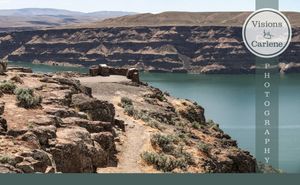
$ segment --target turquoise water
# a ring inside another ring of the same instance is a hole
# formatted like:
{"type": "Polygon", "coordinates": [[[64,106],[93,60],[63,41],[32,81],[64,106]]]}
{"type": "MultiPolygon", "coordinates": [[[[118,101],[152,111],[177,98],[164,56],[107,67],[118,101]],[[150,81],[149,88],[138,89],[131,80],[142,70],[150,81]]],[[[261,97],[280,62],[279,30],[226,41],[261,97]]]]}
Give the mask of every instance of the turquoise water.
{"type": "MultiPolygon", "coordinates": [[[[165,91],[170,92],[173,96],[190,99],[196,101],[205,108],[205,114],[207,119],[211,119],[220,124],[221,128],[233,137],[233,139],[237,140],[240,147],[249,151],[255,155],[255,75],[204,75],[182,74],[158,73],[141,73],[141,79],[146,82],[165,91]]],[[[280,168],[289,173],[300,173],[300,97],[300,74],[295,75],[286,75],[281,77],[279,89],[280,96],[279,100],[280,108],[280,113],[279,117],[280,125],[280,168]]],[[[41,65],[35,65],[28,63],[17,62],[19,63],[10,63],[10,65],[17,65],[26,67],[30,67],[36,72],[74,71],[87,73],[87,68],[64,67],[41,65]]]]}
{"type": "MultiPolygon", "coordinates": [[[[141,79],[151,85],[168,92],[177,97],[190,99],[196,101],[205,108],[205,114],[207,119],[211,119],[220,124],[221,128],[237,140],[240,147],[249,151],[255,155],[255,75],[204,75],[182,74],[143,73],[141,79]]],[[[280,109],[279,120],[280,128],[279,135],[280,139],[279,144],[280,156],[279,158],[280,168],[289,173],[300,173],[300,111],[300,83],[300,75],[287,75],[281,77],[279,89],[279,99],[280,109]]]]}
{"type": "Polygon", "coordinates": [[[62,71],[71,71],[83,73],[87,73],[88,71],[88,69],[83,67],[76,67],[58,66],[51,66],[43,64],[34,64],[27,62],[9,62],[9,66],[17,66],[33,68],[31,69],[36,72],[48,73],[62,71]]]}

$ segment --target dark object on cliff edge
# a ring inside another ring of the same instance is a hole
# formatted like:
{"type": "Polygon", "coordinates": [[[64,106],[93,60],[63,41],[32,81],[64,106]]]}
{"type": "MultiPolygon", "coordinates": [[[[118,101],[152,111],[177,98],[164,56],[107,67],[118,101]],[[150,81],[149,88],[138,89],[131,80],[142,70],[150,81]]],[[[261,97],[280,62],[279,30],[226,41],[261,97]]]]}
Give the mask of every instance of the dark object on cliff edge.
{"type": "Polygon", "coordinates": [[[90,76],[105,76],[116,75],[125,76],[133,82],[140,83],[139,76],[139,71],[135,68],[125,69],[127,68],[120,68],[110,67],[104,64],[99,64],[101,65],[94,65],[89,68],[89,72],[90,76]]]}
{"type": "Polygon", "coordinates": [[[3,60],[0,60],[0,75],[4,75],[7,70],[7,62],[3,60]]]}

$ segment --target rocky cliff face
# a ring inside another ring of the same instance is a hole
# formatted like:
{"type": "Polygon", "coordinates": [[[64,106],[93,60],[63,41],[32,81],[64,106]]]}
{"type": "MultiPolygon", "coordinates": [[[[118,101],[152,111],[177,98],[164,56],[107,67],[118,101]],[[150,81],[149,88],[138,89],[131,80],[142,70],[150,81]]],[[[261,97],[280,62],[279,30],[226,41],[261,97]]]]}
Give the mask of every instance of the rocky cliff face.
{"type": "Polygon", "coordinates": [[[239,149],[236,142],[219,128],[218,124],[205,120],[204,109],[196,103],[186,100],[177,99],[155,88],[139,83],[133,82],[124,77],[117,76],[107,77],[92,77],[68,73],[46,74],[34,74],[29,69],[17,68],[9,68],[5,75],[0,75],[0,173],[55,173],[59,172],[68,173],[117,173],[126,173],[133,172],[137,173],[176,172],[203,173],[215,172],[226,173],[236,173],[255,172],[256,161],[250,153],[239,149]],[[35,97],[39,97],[37,103],[35,97]]]}
{"type": "MultiPolygon", "coordinates": [[[[79,29],[72,29],[54,30],[0,33],[0,57],[13,61],[19,61],[39,63],[47,63],[53,65],[62,65],[66,63],[70,63],[76,65],[90,66],[96,64],[107,64],[111,66],[130,67],[134,66],[140,69],[154,71],[182,72],[209,73],[250,73],[254,72],[255,57],[246,49],[242,41],[241,27],[229,27],[207,26],[203,27],[191,26],[164,26],[160,27],[142,27],[79,29]]],[[[287,51],[280,58],[282,72],[299,72],[300,29],[296,27],[293,31],[293,41],[287,51]]]]}
{"type": "Polygon", "coordinates": [[[114,140],[114,124],[121,121],[115,119],[115,110],[113,105],[105,101],[100,101],[92,97],[90,89],[79,84],[79,82],[66,76],[40,75],[21,72],[20,69],[14,68],[9,71],[6,76],[0,76],[0,162],[0,172],[35,173],[35,172],[48,173],[64,172],[67,173],[90,173],[95,172],[98,167],[103,167],[116,165],[116,150],[114,140]],[[23,102],[32,103],[29,95],[14,95],[14,88],[22,89],[24,94],[30,88],[36,95],[40,95],[42,101],[39,106],[30,108],[22,106],[19,101],[23,98],[23,102]]]}

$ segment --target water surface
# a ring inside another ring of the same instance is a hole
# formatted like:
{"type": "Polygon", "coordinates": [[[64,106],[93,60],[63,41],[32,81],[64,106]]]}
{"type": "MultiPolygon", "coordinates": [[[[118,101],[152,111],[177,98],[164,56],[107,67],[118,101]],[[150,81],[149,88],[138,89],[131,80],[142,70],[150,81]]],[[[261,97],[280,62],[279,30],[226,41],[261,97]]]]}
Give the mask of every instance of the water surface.
{"type": "MultiPolygon", "coordinates": [[[[156,87],[168,92],[177,97],[190,99],[196,101],[205,108],[205,114],[207,119],[211,119],[220,124],[220,127],[238,141],[239,147],[249,151],[254,155],[255,153],[255,75],[207,75],[152,73],[142,73],[141,79],[156,87]]],[[[300,83],[300,74],[294,75],[285,75],[280,78],[279,91],[279,123],[280,127],[279,132],[279,158],[280,168],[286,172],[295,173],[300,173],[300,83]]]]}

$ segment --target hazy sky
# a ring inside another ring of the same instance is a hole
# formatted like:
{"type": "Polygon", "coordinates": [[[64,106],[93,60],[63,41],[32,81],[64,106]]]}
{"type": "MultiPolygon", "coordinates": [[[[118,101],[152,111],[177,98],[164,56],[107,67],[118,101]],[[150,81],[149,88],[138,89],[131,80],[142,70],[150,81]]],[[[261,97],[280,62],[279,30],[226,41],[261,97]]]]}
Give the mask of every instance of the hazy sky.
{"type": "MultiPolygon", "coordinates": [[[[207,11],[244,11],[246,10],[251,11],[255,9],[255,0],[0,0],[0,9],[8,9],[31,8],[55,8],[72,10],[85,12],[89,12],[105,10],[112,11],[128,11],[144,13],[145,12],[149,12],[156,13],[166,11],[192,11],[196,12],[207,11]]],[[[300,11],[300,0],[280,0],[281,10],[300,11]]]]}

